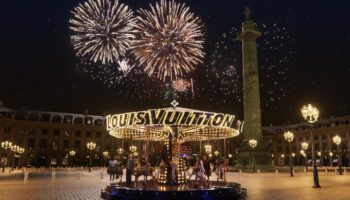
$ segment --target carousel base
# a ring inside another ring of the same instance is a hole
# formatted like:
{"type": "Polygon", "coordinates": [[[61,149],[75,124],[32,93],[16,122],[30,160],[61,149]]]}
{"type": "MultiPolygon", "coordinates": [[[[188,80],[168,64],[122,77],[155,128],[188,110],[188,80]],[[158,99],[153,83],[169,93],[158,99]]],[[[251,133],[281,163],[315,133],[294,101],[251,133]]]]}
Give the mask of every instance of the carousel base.
{"type": "Polygon", "coordinates": [[[245,199],[246,193],[246,189],[242,188],[240,184],[236,183],[212,182],[206,183],[204,187],[194,182],[190,182],[182,185],[161,185],[152,181],[147,181],[143,182],[141,181],[137,183],[135,182],[130,184],[122,183],[112,183],[107,186],[101,193],[101,197],[104,199],[117,200],[136,200],[140,199],[147,200],[163,200],[172,199],[195,200],[214,200],[218,199],[223,200],[238,200],[245,199]]]}

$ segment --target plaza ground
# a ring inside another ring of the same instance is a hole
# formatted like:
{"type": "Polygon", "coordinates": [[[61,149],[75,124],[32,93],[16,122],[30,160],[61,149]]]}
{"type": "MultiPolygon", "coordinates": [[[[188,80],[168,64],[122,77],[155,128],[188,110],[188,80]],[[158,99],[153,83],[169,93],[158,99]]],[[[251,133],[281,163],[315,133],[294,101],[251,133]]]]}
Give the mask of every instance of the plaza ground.
{"type": "MultiPolygon", "coordinates": [[[[99,196],[101,191],[109,181],[109,177],[104,173],[101,180],[101,169],[94,169],[92,173],[88,173],[86,169],[72,169],[68,171],[65,169],[56,169],[56,178],[52,179],[52,171],[49,169],[41,170],[37,169],[34,171],[30,171],[29,175],[28,182],[24,183],[22,171],[18,170],[10,174],[7,172],[0,174],[0,200],[9,200],[28,199],[32,200],[49,199],[82,199],[86,200],[101,199],[99,196]]],[[[253,174],[230,172],[227,175],[227,181],[238,182],[242,184],[242,187],[247,188],[248,192],[247,199],[251,200],[308,199],[324,199],[343,200],[350,198],[350,173],[341,176],[337,175],[333,172],[320,172],[320,183],[323,188],[317,189],[312,188],[312,174],[310,171],[307,176],[303,171],[297,171],[294,177],[289,177],[287,170],[286,172],[253,174]]],[[[215,175],[211,179],[216,180],[215,175]]],[[[142,176],[139,180],[143,180],[142,176]]]]}

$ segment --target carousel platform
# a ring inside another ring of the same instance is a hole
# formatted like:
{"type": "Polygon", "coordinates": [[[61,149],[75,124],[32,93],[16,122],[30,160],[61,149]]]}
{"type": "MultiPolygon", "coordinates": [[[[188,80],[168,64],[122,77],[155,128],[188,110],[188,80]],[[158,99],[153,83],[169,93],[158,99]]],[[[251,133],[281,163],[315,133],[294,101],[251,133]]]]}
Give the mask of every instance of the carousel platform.
{"type": "Polygon", "coordinates": [[[134,182],[130,184],[122,183],[118,184],[114,183],[109,184],[101,193],[101,197],[104,199],[115,200],[136,200],[140,199],[147,200],[165,200],[172,199],[195,200],[238,200],[245,199],[246,193],[246,189],[242,188],[239,183],[219,182],[209,182],[202,186],[194,182],[189,182],[185,184],[181,185],[161,185],[152,181],[147,181],[145,182],[141,181],[137,183],[134,182]]]}

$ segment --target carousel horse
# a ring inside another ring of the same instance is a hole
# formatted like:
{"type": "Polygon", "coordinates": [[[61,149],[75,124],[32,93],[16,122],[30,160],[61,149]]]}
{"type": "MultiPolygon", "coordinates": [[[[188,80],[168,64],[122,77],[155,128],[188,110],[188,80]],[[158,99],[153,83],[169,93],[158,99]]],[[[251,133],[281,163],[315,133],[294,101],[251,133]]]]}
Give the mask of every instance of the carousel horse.
{"type": "Polygon", "coordinates": [[[148,164],[144,166],[136,167],[134,170],[135,181],[138,182],[138,180],[140,176],[144,176],[144,181],[147,181],[148,176],[151,176],[153,180],[156,180],[156,177],[154,175],[155,169],[152,167],[151,167],[149,163],[148,164]]]}

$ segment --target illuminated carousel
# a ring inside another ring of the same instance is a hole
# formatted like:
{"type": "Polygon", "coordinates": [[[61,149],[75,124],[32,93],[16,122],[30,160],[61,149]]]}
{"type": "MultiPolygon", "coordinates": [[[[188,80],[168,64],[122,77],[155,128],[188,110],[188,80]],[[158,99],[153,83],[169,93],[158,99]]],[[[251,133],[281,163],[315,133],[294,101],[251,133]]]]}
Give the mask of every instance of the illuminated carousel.
{"type": "Polygon", "coordinates": [[[187,167],[184,159],[184,155],[180,153],[181,146],[184,142],[205,141],[210,141],[231,138],[239,135],[241,127],[241,123],[232,115],[195,110],[184,108],[176,107],[178,103],[175,101],[172,102],[173,107],[135,112],[112,115],[108,115],[106,118],[107,129],[111,135],[119,139],[135,141],[142,141],[146,146],[145,156],[148,157],[148,150],[150,142],[158,142],[165,146],[171,168],[159,166],[158,176],[153,176],[152,180],[140,183],[136,181],[128,184],[123,182],[118,184],[113,182],[103,190],[101,196],[106,199],[176,199],[180,198],[199,199],[241,199],[245,194],[245,190],[237,183],[229,183],[225,181],[206,182],[206,184],[198,184],[198,182],[189,180],[186,175],[187,167]]]}

